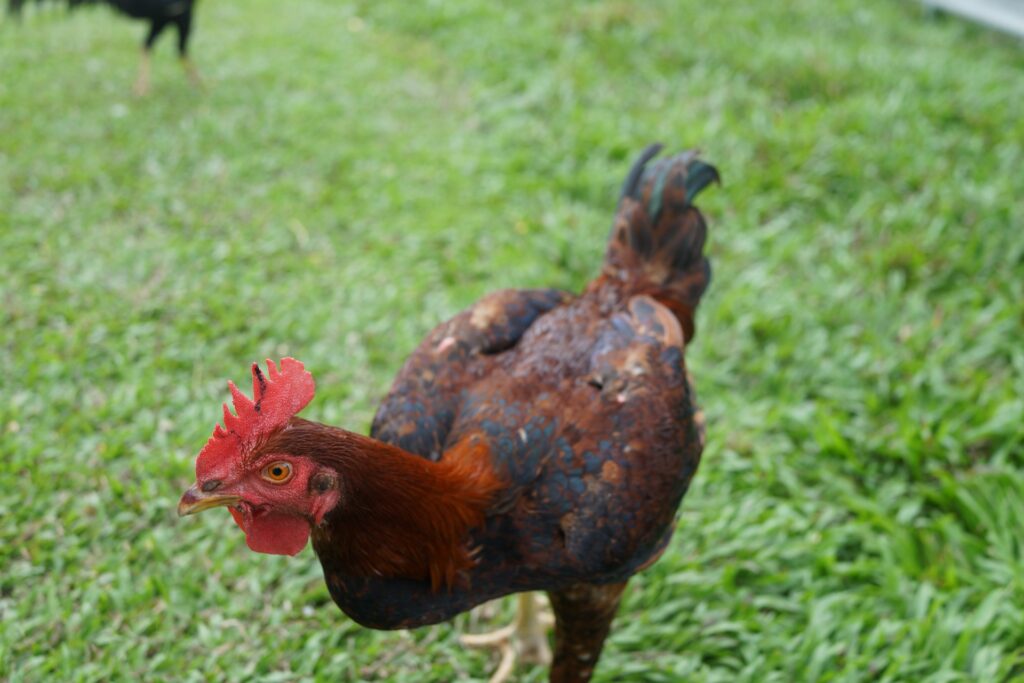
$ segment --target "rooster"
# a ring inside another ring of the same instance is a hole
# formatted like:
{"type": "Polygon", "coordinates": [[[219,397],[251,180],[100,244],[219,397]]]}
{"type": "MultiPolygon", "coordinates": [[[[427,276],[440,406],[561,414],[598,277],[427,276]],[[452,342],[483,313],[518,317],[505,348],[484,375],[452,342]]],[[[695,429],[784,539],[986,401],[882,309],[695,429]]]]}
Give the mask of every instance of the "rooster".
{"type": "Polygon", "coordinates": [[[697,469],[703,446],[703,425],[683,356],[694,336],[696,307],[710,280],[710,265],[703,252],[707,226],[692,199],[719,175],[691,151],[654,162],[659,144],[644,151],[624,183],[601,274],[578,295],[552,289],[502,290],[489,295],[433,330],[408,359],[378,410],[369,437],[296,416],[314,397],[314,379],[296,359],[252,365],[253,399],[228,382],[236,415],[224,404],[223,420],[196,458],[196,483],[179,499],[180,516],[226,505],[253,552],[295,555],[312,539],[332,599],[354,621],[375,629],[411,628],[441,622],[494,598],[520,592],[520,613],[514,625],[493,634],[464,636],[465,644],[497,646],[504,653],[493,680],[506,680],[518,654],[550,657],[540,610],[530,591],[546,591],[554,614],[554,651],[549,680],[578,682],[590,680],[628,579],[657,560],[672,536],[677,509],[697,469]]]}
{"type": "MultiPolygon", "coordinates": [[[[177,29],[179,59],[186,74],[194,86],[201,86],[202,82],[197,69],[188,55],[188,43],[192,27],[194,0],[67,0],[70,8],[97,2],[104,2],[123,14],[131,18],[148,20],[150,25],[142,47],[142,56],[137,77],[132,90],[138,95],[146,95],[150,86],[150,76],[151,54],[154,43],[166,27],[173,24],[177,29]]],[[[19,16],[26,0],[8,0],[8,14],[19,16]]]]}

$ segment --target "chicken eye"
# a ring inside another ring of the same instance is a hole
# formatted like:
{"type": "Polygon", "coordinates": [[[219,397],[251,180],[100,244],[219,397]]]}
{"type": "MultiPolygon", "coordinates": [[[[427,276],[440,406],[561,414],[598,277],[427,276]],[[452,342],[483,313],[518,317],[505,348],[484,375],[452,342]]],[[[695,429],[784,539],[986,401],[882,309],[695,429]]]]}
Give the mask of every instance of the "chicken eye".
{"type": "Polygon", "coordinates": [[[292,468],[289,463],[281,461],[273,463],[265,467],[262,472],[263,478],[273,483],[279,484],[288,481],[292,475],[292,468]]]}

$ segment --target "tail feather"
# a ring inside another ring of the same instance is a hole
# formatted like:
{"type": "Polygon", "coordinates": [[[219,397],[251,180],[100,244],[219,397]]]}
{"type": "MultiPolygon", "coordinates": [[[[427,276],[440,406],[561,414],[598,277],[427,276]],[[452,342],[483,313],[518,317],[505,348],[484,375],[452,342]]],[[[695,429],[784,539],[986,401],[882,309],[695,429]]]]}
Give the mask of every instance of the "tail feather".
{"type": "Polygon", "coordinates": [[[699,159],[693,150],[651,162],[663,148],[656,144],[644,150],[631,169],[623,185],[616,217],[606,255],[603,280],[617,283],[627,295],[648,294],[671,309],[682,325],[687,342],[694,336],[694,313],[711,277],[710,264],[703,253],[707,229],[702,215],[692,202],[697,195],[711,183],[720,181],[717,169],[699,159]]]}

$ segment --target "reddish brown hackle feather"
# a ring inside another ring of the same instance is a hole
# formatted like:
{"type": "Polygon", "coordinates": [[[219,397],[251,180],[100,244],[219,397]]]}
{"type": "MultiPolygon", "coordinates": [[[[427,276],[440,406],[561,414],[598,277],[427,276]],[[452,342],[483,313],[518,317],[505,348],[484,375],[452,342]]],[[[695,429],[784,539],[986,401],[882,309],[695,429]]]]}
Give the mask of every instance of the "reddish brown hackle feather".
{"type": "Polygon", "coordinates": [[[504,484],[493,469],[486,445],[467,439],[453,446],[439,463],[404,453],[392,447],[382,447],[360,438],[362,445],[357,456],[349,461],[342,474],[349,485],[344,534],[335,549],[343,558],[345,569],[355,575],[400,577],[429,581],[434,591],[455,586],[461,573],[468,572],[477,563],[467,542],[471,529],[483,526],[489,505],[504,484]]]}
{"type": "Polygon", "coordinates": [[[313,378],[300,361],[287,357],[281,360],[280,371],[272,360],[267,360],[267,373],[263,373],[257,363],[252,364],[253,398],[248,398],[232,381],[228,382],[234,408],[234,415],[225,403],[223,407],[223,426],[216,425],[212,435],[198,456],[197,471],[205,471],[237,460],[252,452],[254,448],[283,427],[313,399],[315,387],[313,378]]]}
{"type": "Polygon", "coordinates": [[[470,436],[450,447],[441,462],[430,461],[383,442],[354,433],[299,419],[292,422],[293,427],[274,436],[265,447],[287,453],[305,453],[319,464],[337,472],[344,485],[344,503],[329,513],[324,524],[313,529],[314,544],[325,568],[348,576],[401,578],[428,581],[434,591],[453,588],[476,565],[475,548],[469,546],[471,530],[483,527],[488,509],[505,483],[494,469],[486,441],[470,436]]]}

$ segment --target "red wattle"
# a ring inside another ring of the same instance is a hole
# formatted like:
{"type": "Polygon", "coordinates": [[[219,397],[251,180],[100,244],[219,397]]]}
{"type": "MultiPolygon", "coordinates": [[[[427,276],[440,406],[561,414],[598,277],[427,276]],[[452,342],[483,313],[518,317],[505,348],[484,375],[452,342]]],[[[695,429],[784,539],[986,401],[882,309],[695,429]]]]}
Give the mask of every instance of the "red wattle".
{"type": "Polygon", "coordinates": [[[299,516],[268,512],[248,518],[234,508],[228,508],[236,523],[246,533],[246,543],[251,550],[262,553],[293,556],[300,552],[306,545],[311,532],[307,521],[299,516]]]}

